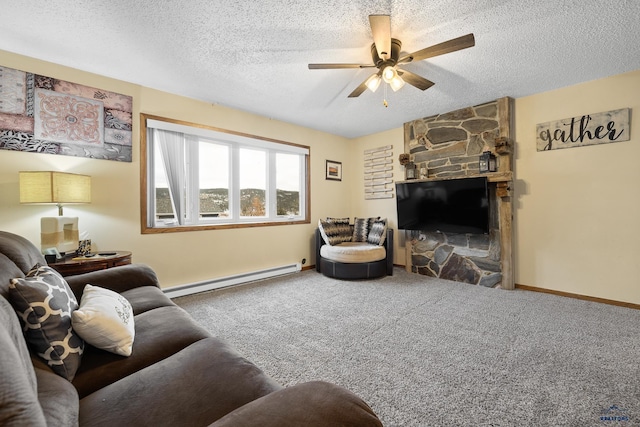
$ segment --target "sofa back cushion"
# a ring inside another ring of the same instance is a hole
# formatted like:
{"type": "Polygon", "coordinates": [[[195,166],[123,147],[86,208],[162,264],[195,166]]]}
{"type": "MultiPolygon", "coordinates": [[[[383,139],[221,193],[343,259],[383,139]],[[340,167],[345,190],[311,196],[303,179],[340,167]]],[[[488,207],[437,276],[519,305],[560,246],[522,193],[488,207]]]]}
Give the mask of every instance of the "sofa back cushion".
{"type": "Polygon", "coordinates": [[[7,298],[10,280],[18,277],[22,277],[37,264],[45,265],[46,262],[39,249],[29,241],[21,236],[6,232],[0,230],[0,295],[7,298]]]}
{"type": "Polygon", "coordinates": [[[0,252],[0,296],[6,299],[10,298],[9,297],[9,284],[13,278],[20,278],[25,276],[25,273],[21,271],[15,263],[6,256],[0,252]]]}
{"type": "Polygon", "coordinates": [[[0,357],[0,396],[0,425],[7,426],[46,426],[44,414],[38,400],[36,376],[17,317],[12,307],[4,297],[0,297],[0,347],[2,351],[2,357],[0,357]]]}

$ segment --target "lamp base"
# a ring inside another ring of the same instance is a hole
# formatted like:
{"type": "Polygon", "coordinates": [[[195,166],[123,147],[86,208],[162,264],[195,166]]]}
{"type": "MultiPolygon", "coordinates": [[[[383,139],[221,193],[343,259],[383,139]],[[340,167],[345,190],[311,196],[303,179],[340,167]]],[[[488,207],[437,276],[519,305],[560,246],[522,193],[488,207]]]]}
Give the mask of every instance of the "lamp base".
{"type": "Polygon", "coordinates": [[[63,253],[77,250],[79,243],[78,217],[66,217],[60,216],[58,217],[45,217],[41,218],[41,249],[43,252],[48,249],[55,248],[58,252],[63,253]]]}

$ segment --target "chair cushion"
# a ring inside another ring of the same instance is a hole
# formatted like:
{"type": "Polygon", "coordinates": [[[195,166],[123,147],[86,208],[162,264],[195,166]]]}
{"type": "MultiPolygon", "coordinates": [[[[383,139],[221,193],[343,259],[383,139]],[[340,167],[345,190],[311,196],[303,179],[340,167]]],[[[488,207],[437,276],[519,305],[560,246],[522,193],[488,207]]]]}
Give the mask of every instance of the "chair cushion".
{"type": "Polygon", "coordinates": [[[377,261],[385,259],[386,255],[386,251],[383,246],[357,242],[346,242],[335,246],[323,245],[320,250],[321,257],[338,262],[349,263],[364,263],[377,261]]]}

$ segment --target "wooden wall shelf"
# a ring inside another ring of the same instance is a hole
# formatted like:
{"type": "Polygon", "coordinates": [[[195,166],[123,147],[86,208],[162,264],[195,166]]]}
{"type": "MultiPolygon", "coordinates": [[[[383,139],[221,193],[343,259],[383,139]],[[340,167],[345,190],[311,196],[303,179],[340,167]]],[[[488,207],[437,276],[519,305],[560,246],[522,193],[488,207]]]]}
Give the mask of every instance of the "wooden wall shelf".
{"type": "Polygon", "coordinates": [[[426,182],[433,181],[449,180],[458,179],[474,178],[481,177],[487,177],[488,182],[508,182],[513,180],[513,172],[508,171],[506,172],[493,172],[482,174],[463,176],[439,177],[420,179],[406,180],[400,181],[396,181],[396,183],[426,182]]]}

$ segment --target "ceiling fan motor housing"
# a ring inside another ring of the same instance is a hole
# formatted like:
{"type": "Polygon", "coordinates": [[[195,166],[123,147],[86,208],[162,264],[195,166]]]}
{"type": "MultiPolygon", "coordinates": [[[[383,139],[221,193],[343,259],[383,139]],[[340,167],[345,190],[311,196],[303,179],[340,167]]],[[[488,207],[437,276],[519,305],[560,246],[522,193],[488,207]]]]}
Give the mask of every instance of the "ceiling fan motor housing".
{"type": "Polygon", "coordinates": [[[400,40],[393,38],[391,40],[391,54],[389,59],[385,61],[378,54],[375,43],[371,44],[371,54],[373,63],[375,64],[377,68],[381,69],[388,65],[391,66],[395,66],[398,60],[400,51],[402,44],[400,40]]]}

